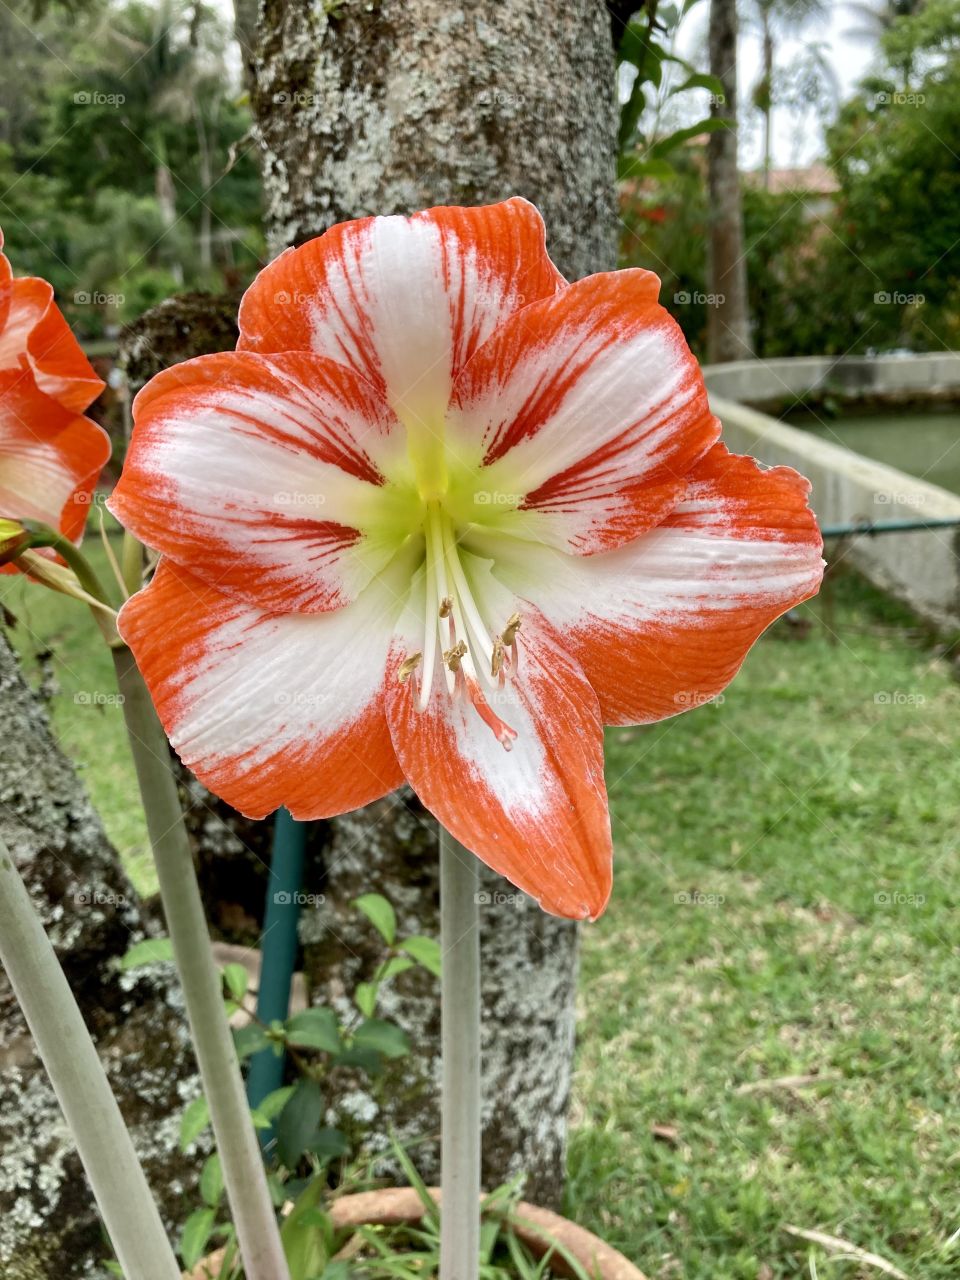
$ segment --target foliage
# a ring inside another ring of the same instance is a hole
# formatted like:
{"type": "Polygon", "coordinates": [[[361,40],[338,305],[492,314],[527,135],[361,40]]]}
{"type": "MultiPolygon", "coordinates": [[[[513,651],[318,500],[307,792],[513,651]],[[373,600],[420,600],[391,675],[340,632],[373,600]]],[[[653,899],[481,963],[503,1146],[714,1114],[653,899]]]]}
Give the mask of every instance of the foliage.
{"type": "Polygon", "coordinates": [[[249,110],[231,81],[229,29],[214,9],[180,0],[115,0],[83,7],[68,23],[56,9],[28,18],[12,8],[0,8],[0,36],[8,62],[17,66],[16,94],[0,86],[0,218],[16,273],[40,275],[52,282],[69,321],[83,338],[96,337],[180,288],[221,288],[253,274],[261,253],[258,173],[248,150],[249,110]]]}

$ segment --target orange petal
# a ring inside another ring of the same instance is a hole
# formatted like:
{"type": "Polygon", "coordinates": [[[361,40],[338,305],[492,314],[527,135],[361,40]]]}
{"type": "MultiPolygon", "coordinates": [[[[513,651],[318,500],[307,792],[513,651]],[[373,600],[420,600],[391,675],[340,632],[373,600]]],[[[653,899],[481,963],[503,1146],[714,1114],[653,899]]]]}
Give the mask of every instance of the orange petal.
{"type": "Polygon", "coordinates": [[[378,387],[401,416],[432,422],[446,410],[454,377],[478,347],[507,316],[535,300],[553,295],[564,282],[546,254],[543,222],[537,210],[525,200],[515,198],[499,204],[474,208],[438,207],[407,217],[375,217],[336,225],[320,237],[282,254],[257,277],[241,301],[239,349],[262,352],[311,350],[347,364],[378,387]]]}
{"type": "Polygon", "coordinates": [[[710,411],[702,376],[677,324],[657,302],[660,281],[650,271],[626,270],[591,276],[509,318],[478,351],[457,380],[451,437],[480,448],[486,468],[481,482],[495,511],[497,493],[518,495],[521,510],[498,522],[506,531],[583,555],[611,549],[657,525],[683,495],[686,474],[717,438],[720,425],[710,411]]]}
{"type": "Polygon", "coordinates": [[[189,360],[156,376],[134,401],[135,426],[123,473],[109,504],[116,517],[140,538],[212,585],[258,608],[312,613],[342,606],[357,595],[384,564],[386,551],[354,525],[383,485],[376,459],[400,430],[395,418],[371,385],[344,366],[309,353],[293,352],[272,356],[230,351],[189,360]]]}
{"type": "Polygon", "coordinates": [[[250,818],[262,818],[284,804],[300,820],[323,818],[357,808],[394,790],[403,781],[384,716],[384,659],[391,637],[392,599],[372,590],[350,607],[333,613],[308,615],[268,615],[220,593],[166,559],[149,586],[130,599],[120,613],[119,630],[133,651],[170,741],[182,760],[209,789],[250,818]]]}
{"type": "MultiPolygon", "coordinates": [[[[494,713],[518,734],[509,751],[465,696],[453,702],[439,672],[426,710],[418,711],[413,681],[388,683],[387,714],[399,761],[408,780],[424,804],[455,837],[489,866],[536,899],[546,911],[571,918],[596,918],[605,907],[611,889],[612,849],[603,769],[602,732],[597,701],[578,664],[564,650],[549,627],[531,615],[520,634],[520,674],[500,691],[484,691],[494,713]]],[[[404,654],[397,649],[390,660],[395,669],[404,654]]]]}

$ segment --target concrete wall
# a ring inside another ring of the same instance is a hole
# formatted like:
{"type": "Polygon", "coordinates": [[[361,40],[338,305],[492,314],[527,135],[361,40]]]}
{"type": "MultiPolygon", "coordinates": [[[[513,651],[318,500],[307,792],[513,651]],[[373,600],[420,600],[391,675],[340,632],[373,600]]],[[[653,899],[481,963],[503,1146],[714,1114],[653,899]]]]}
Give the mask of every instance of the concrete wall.
{"type": "MultiPolygon", "coordinates": [[[[770,387],[773,380],[786,379],[802,395],[832,362],[815,357],[770,362],[743,362],[704,369],[712,405],[723,424],[723,439],[732,450],[750,454],[771,465],[789,464],[812,481],[811,502],[822,526],[869,520],[960,518],[960,496],[786,424],[725,397],[729,389],[748,399],[766,399],[756,388],[770,387]]],[[[960,632],[960,526],[953,528],[855,537],[844,555],[870,579],[947,635],[960,632]]],[[[868,374],[873,391],[881,381],[896,387],[947,386],[952,376],[960,387],[960,355],[878,359],[868,374]]]]}
{"type": "Polygon", "coordinates": [[[888,398],[893,402],[907,398],[935,398],[954,393],[960,394],[960,353],[945,352],[936,354],[866,357],[801,357],[740,361],[705,367],[704,373],[709,389],[725,399],[754,404],[782,401],[787,403],[812,392],[836,392],[841,398],[875,396],[888,398]]]}

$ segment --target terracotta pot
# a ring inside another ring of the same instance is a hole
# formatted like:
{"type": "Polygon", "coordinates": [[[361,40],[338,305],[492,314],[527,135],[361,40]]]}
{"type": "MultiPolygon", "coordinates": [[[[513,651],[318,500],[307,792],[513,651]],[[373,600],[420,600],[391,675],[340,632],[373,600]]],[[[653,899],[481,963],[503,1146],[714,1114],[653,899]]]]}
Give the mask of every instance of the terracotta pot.
{"type": "MultiPolygon", "coordinates": [[[[603,1280],[647,1280],[642,1272],[617,1251],[589,1232],[555,1213],[521,1201],[509,1218],[514,1232],[536,1258],[542,1257],[555,1244],[560,1245],[591,1275],[603,1280]]],[[[413,1188],[387,1188],[344,1196],[332,1202],[327,1211],[335,1227],[341,1229],[370,1225],[415,1225],[423,1219],[424,1207],[413,1188]]],[[[208,1276],[217,1277],[222,1251],[200,1264],[186,1280],[207,1280],[208,1276]]],[[[561,1256],[555,1254],[550,1265],[552,1274],[568,1278],[573,1272],[561,1256]]],[[[441,1192],[433,1187],[430,1193],[439,1204],[441,1192]]]]}

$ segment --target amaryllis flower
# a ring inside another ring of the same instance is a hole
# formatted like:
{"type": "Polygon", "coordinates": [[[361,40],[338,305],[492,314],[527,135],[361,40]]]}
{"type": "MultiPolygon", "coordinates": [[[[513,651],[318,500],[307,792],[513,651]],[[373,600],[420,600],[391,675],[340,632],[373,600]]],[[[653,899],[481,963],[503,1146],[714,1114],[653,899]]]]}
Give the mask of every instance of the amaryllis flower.
{"type": "Polygon", "coordinates": [[[52,286],[38,278],[14,278],[7,257],[0,251],[0,518],[41,522],[54,527],[71,540],[80,541],[93,489],[111,450],[106,431],[82,414],[103,388],[54,301],[52,286]]]}
{"type": "Polygon", "coordinates": [[[609,898],[612,853],[602,754],[602,725],[650,722],[695,706],[726,686],[761,631],[782,612],[815,592],[821,576],[820,537],[806,502],[808,483],[787,468],[765,471],[722,446],[698,368],[676,324],[657,303],[658,278],[642,269],[605,273],[567,285],[546,255],[542,219],[524,200],[482,208],[446,208],[346,223],[279,257],[258,276],[241,303],[238,351],[194,359],[161,373],[138,395],[131,450],[110,506],[122,522],[165,556],[151,585],[125,605],[120,619],[176,751],[212,790],[253,818],[285,805],[300,819],[328,816],[364,805],[408,780],[427,808],[466,846],[555,914],[595,918],[609,898]]]}

